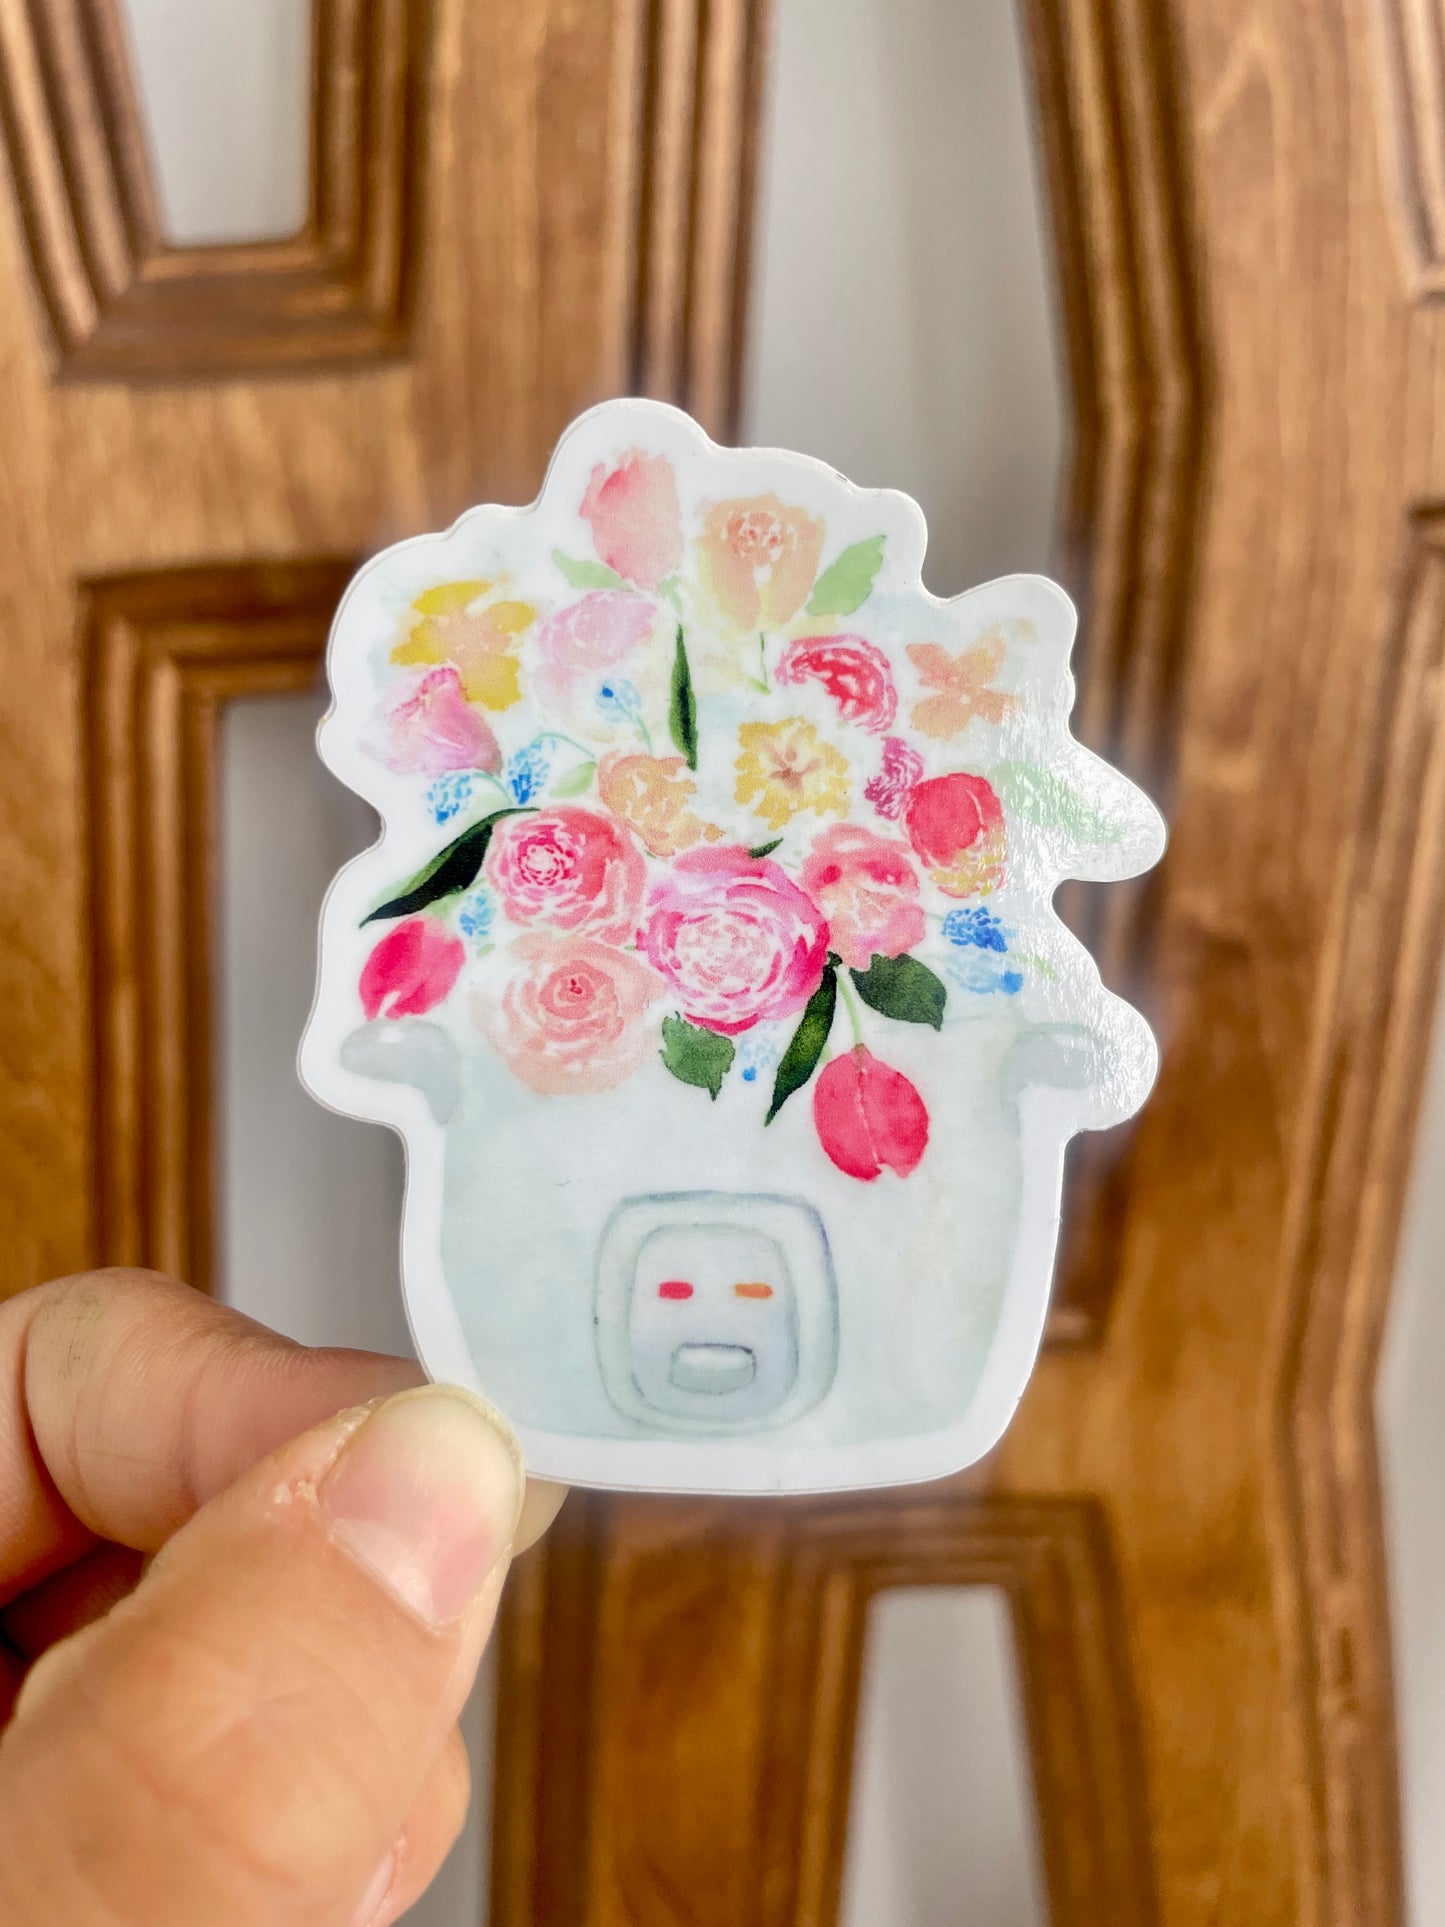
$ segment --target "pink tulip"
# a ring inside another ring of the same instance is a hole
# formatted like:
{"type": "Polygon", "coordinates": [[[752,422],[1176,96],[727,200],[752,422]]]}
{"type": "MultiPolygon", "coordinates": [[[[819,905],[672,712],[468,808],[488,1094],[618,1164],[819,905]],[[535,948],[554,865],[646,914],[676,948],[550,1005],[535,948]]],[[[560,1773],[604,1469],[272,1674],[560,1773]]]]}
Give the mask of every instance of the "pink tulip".
{"type": "Polygon", "coordinates": [[[399,923],[377,942],[360,974],[359,991],[366,1018],[373,1019],[382,1014],[390,1019],[423,1014],[445,1000],[455,983],[465,956],[464,944],[433,917],[414,916],[399,923]]]}
{"type": "Polygon", "coordinates": [[[581,516],[591,524],[595,549],[603,562],[620,576],[650,592],[681,564],[683,545],[679,504],[673,468],[667,457],[634,450],[627,452],[610,470],[600,464],[594,468],[580,507],[581,516]]]}
{"type": "Polygon", "coordinates": [[[400,676],[384,699],[380,714],[381,735],[372,739],[371,747],[396,773],[433,775],[471,769],[499,771],[502,759],[497,740],[481,713],[467,700],[458,670],[450,664],[400,676]]]}
{"type": "Polygon", "coordinates": [[[928,1112],[916,1088],[900,1073],[880,1061],[861,1044],[829,1062],[814,1084],[813,1113],[819,1140],[827,1156],[843,1173],[868,1183],[876,1179],[885,1166],[905,1178],[916,1168],[927,1146],[929,1131],[928,1112]]]}

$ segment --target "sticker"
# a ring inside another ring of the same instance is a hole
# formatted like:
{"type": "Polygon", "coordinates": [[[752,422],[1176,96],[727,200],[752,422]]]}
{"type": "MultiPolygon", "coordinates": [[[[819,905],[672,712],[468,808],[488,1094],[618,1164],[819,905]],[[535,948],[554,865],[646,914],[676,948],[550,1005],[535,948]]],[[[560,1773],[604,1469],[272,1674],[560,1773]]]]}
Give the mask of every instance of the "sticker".
{"type": "Polygon", "coordinates": [[[300,1054],[303,1081],[328,1106],[397,1129],[407,1145],[402,1288],[426,1370],[477,1389],[508,1414],[537,1475],[591,1486],[723,1493],[844,1489],[934,1478],[971,1464],[999,1438],[1032,1370],[1048,1306],[1066,1139],[1136,1111],[1156,1074],[1155,1040],[1051,909],[1060,880],[1129,878],[1159,859],[1164,825],[1147,797],[1069,735],[1074,607],[1045,577],[1011,576],[942,602],[923,589],[924,519],[906,495],[858,489],[821,463],[789,452],[720,449],[676,409],[628,400],[592,409],[565,434],[535,505],[474,508],[448,531],[393,546],[359,572],[337,613],[327,656],[333,701],[318,738],[327,767],[381,814],[382,839],[341,871],[323,906],[318,994],[300,1054]]]}

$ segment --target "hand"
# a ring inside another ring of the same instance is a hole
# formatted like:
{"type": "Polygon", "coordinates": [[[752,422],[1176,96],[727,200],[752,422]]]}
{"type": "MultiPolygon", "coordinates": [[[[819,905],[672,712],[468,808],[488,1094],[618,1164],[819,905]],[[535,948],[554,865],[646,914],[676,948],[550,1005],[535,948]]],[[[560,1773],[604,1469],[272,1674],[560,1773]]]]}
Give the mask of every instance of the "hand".
{"type": "Polygon", "coordinates": [[[11,1927],[257,1927],[382,1927],[426,1887],[463,1822],[469,1774],[455,1723],[491,1629],[509,1560],[546,1529],[563,1488],[524,1484],[516,1440],[479,1402],[454,1389],[421,1387],[415,1365],[367,1353],[304,1350],[174,1282],[130,1271],[65,1278],[0,1304],[0,1723],[0,1918],[11,1927]]]}

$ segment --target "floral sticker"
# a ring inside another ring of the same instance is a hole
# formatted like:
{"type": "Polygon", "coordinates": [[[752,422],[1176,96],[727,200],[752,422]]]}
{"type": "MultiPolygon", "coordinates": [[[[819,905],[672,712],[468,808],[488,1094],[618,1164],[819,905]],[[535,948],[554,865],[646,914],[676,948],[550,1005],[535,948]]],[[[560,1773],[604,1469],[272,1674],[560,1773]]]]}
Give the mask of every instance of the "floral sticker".
{"type": "Polygon", "coordinates": [[[1021,1389],[1047,1288],[1061,1149],[1069,1131],[1127,1115],[1153,1074],[1153,1041],[1052,913],[1060,880],[1131,876],[1158,855],[1161,825],[1145,798],[1069,736],[1071,607],[1042,577],[1013,577],[941,603],[921,587],[922,519],[904,496],[863,491],[801,456],[715,448],[676,410],[632,401],[595,409],[571,430],[532,509],[476,509],[446,534],[402,543],[360,574],[338,617],[328,661],[336,702],[320,737],[327,762],[383,816],[384,838],[340,877],[325,910],[321,990],[302,1056],[308,1082],[337,1106],[395,1124],[408,1139],[407,1298],[426,1362],[498,1397],[548,1476],[696,1489],[808,1489],[862,1479],[864,1443],[902,1478],[949,1469],[983,1449],[1021,1389]],[[789,1467],[743,1443],[755,1433],[800,1441],[789,1467]],[[636,1457],[665,1435],[677,1450],[664,1463],[636,1457]],[[995,1343],[1012,1362],[988,1379],[995,1343]],[[910,1430],[940,1442],[905,1451],[910,1430]]]}

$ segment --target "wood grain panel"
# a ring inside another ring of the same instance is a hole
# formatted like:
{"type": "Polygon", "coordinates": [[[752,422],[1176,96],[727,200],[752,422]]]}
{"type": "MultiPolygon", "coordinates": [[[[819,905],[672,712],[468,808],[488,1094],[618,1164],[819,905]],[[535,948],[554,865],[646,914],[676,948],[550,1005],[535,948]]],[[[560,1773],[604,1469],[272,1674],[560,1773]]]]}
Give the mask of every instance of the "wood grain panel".
{"type": "Polygon", "coordinates": [[[636,144],[634,325],[629,391],[669,399],[687,393],[692,413],[717,436],[731,440],[738,419],[766,44],[767,0],[645,0],[641,16],[639,89],[644,136],[636,144]]]}
{"type": "Polygon", "coordinates": [[[400,354],[407,343],[416,267],[431,0],[315,0],[308,216],[299,234],[288,240],[219,247],[175,247],[164,239],[119,0],[8,0],[0,9],[0,102],[35,281],[49,322],[58,373],[71,378],[162,378],[372,360],[400,354]]]}
{"type": "Polygon", "coordinates": [[[1393,172],[1401,234],[1415,291],[1423,298],[1445,298],[1445,8],[1440,0],[1373,0],[1379,20],[1384,82],[1380,102],[1381,133],[1393,172]]]}
{"type": "Polygon", "coordinates": [[[828,1927],[838,1907],[854,1747],[854,1724],[869,1602],[890,1586],[996,1584],[1008,1600],[1033,1744],[1032,1762],[1053,1927],[1142,1924],[1156,1919],[1138,1752],[1107,1530],[1089,1500],[1018,1501],[941,1497],[705,1506],[578,1496],[543,1551],[529,1561],[507,1607],[498,1750],[494,1927],[625,1921],[632,1927],[757,1921],[759,1927],[828,1927]],[[548,1617],[582,1582],[597,1605],[590,1639],[568,1649],[591,1657],[556,1677],[537,1665],[548,1617]],[[546,1795],[568,1819],[565,1846],[540,1828],[534,1718],[548,1735],[546,1795]],[[558,1845],[572,1885],[558,1888],[558,1845]]]}

